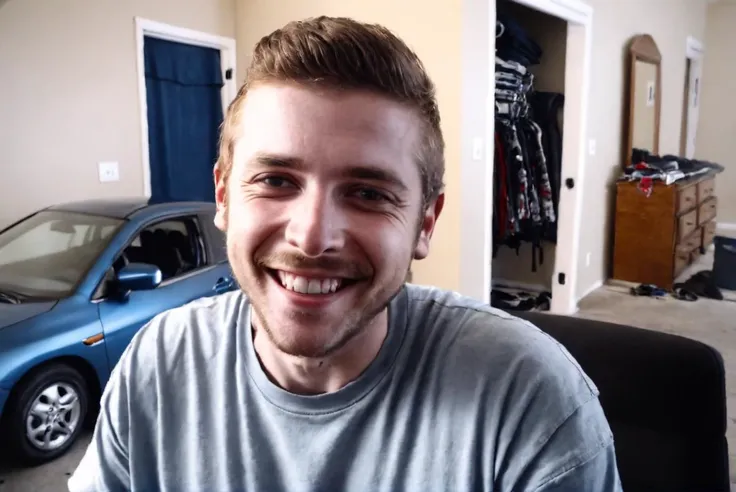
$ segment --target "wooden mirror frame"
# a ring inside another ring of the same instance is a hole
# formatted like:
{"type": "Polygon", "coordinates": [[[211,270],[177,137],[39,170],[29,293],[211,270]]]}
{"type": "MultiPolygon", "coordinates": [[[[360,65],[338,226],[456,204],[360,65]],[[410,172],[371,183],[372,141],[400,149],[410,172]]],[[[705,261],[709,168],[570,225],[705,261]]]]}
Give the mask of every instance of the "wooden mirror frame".
{"type": "Polygon", "coordinates": [[[634,102],[633,93],[635,85],[636,61],[642,61],[656,65],[657,69],[656,91],[655,98],[655,124],[654,147],[651,152],[655,154],[659,154],[661,103],[662,72],[661,67],[661,54],[652,36],[648,34],[642,34],[632,38],[629,44],[628,63],[628,86],[626,91],[628,99],[628,111],[625,152],[623,166],[627,167],[630,163],[633,146],[634,110],[634,102]]]}

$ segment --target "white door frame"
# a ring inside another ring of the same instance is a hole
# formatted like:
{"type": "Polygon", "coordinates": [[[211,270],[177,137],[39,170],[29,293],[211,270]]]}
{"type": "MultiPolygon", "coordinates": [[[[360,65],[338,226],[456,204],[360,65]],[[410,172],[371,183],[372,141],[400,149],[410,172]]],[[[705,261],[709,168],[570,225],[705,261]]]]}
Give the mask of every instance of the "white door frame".
{"type": "Polygon", "coordinates": [[[223,109],[225,111],[230,102],[236,97],[238,88],[235,77],[236,71],[236,44],[235,39],[175,26],[135,16],[135,27],[137,58],[137,70],[141,127],[141,158],[143,174],[143,190],[144,196],[151,197],[149,145],[147,110],[147,99],[145,77],[144,48],[144,40],[145,36],[198,46],[220,49],[224,83],[222,91],[223,109]],[[227,70],[232,70],[230,79],[225,79],[224,75],[227,70]]]}
{"type": "Polygon", "coordinates": [[[693,159],[695,150],[695,141],[699,117],[700,97],[702,90],[702,73],[704,50],[703,43],[691,36],[688,36],[686,42],[686,58],[690,60],[690,69],[688,86],[689,90],[687,112],[687,135],[684,136],[686,144],[685,153],[684,157],[693,159]],[[692,82],[697,79],[698,80],[697,87],[692,82]]]}
{"type": "MultiPolygon", "coordinates": [[[[583,197],[587,151],[588,96],[590,80],[593,7],[581,0],[514,0],[515,2],[564,20],[568,22],[565,75],[565,100],[563,121],[562,166],[557,233],[557,240],[550,312],[556,314],[572,314],[577,311],[577,292],[583,197]],[[564,182],[570,179],[575,183],[572,189],[566,187],[564,182]],[[564,273],[565,283],[559,284],[559,273],[564,273]]],[[[492,230],[493,200],[486,200],[486,230],[492,230]]],[[[488,104],[486,117],[493,128],[495,118],[493,104],[488,104]]],[[[485,160],[491,171],[486,173],[486,182],[493,177],[493,155],[485,160]]],[[[490,251],[492,247],[489,233],[485,233],[486,250],[490,251]]],[[[484,276],[489,282],[485,291],[491,292],[490,271],[484,276]]],[[[491,40],[491,54],[495,53],[495,36],[489,36],[491,40]]],[[[488,149],[496,148],[492,140],[486,144],[488,149]]],[[[484,267],[490,270],[490,263],[484,267]]]]}

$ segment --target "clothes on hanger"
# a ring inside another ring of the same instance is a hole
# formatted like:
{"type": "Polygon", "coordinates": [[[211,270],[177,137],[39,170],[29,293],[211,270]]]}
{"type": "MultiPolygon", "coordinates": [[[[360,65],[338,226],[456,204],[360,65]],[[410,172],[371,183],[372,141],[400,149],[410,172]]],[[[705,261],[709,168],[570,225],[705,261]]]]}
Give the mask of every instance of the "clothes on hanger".
{"type": "Polygon", "coordinates": [[[561,160],[561,134],[557,116],[565,98],[560,94],[534,91],[534,77],[527,67],[540,61],[543,51],[509,16],[501,15],[499,21],[503,27],[497,43],[495,87],[495,118],[496,122],[494,179],[493,254],[495,258],[500,247],[505,245],[519,251],[522,241],[532,244],[532,272],[544,261],[542,241],[556,242],[561,160]]]}
{"type": "Polygon", "coordinates": [[[543,53],[541,48],[528,34],[514,18],[505,12],[500,7],[497,13],[496,44],[496,54],[503,59],[516,62],[528,66],[539,64],[543,53]]]}

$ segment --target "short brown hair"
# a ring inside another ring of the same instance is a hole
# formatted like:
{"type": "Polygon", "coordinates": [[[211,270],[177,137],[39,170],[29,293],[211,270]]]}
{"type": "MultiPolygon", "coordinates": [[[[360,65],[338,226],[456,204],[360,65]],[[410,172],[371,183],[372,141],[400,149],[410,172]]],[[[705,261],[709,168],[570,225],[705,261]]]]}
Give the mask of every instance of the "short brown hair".
{"type": "Polygon", "coordinates": [[[259,82],[284,81],[342,89],[367,90],[403,103],[416,110],[424,125],[422,143],[416,154],[421,177],[424,206],[428,205],[442,192],[444,169],[444,144],[434,86],[417,55],[401,40],[383,26],[361,23],[352,19],[321,16],[316,18],[292,22],[264,37],[256,44],[244,83],[229,107],[222,126],[217,167],[226,183],[231,169],[235,134],[243,101],[250,87],[259,82]]]}

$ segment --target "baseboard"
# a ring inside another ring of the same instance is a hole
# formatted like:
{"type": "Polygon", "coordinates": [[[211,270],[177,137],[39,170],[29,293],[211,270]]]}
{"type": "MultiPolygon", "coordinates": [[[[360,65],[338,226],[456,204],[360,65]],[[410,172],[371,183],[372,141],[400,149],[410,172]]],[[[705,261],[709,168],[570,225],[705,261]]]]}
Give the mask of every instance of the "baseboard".
{"type": "Polygon", "coordinates": [[[727,231],[736,231],[736,223],[735,223],[718,222],[717,225],[716,229],[718,230],[727,231]]]}
{"type": "Polygon", "coordinates": [[[493,287],[506,288],[525,291],[532,292],[551,292],[550,288],[541,284],[536,284],[521,282],[510,280],[495,278],[492,282],[493,287]]]}
{"type": "Polygon", "coordinates": [[[582,295],[577,298],[576,304],[580,302],[583,299],[604,285],[604,283],[601,279],[590,286],[582,295]]]}

